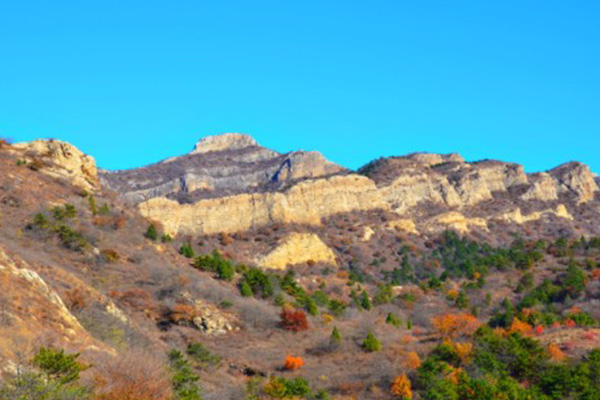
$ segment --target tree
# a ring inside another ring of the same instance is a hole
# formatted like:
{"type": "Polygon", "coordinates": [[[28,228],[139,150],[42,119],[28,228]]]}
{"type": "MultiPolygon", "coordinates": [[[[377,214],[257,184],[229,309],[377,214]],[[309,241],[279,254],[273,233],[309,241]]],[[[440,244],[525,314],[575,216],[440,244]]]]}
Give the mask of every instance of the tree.
{"type": "Polygon", "coordinates": [[[202,398],[198,384],[199,376],[195,374],[189,362],[179,350],[172,350],[169,354],[169,360],[171,368],[173,372],[172,378],[173,384],[173,390],[177,400],[201,400],[202,398]]]}
{"type": "Polygon", "coordinates": [[[421,365],[421,360],[417,353],[415,352],[409,352],[404,361],[404,366],[408,369],[414,370],[418,369],[421,365]]]}
{"type": "Polygon", "coordinates": [[[154,224],[150,224],[147,228],[147,229],[144,235],[147,239],[154,241],[156,241],[158,237],[158,235],[156,227],[155,228],[154,224]]]}
{"type": "Polygon", "coordinates": [[[333,345],[340,345],[342,342],[343,338],[337,327],[338,326],[334,326],[330,338],[330,343],[333,345]]]}
{"type": "Polygon", "coordinates": [[[78,380],[80,372],[84,371],[88,367],[78,362],[79,353],[71,354],[65,354],[64,350],[59,350],[52,348],[42,347],[34,357],[33,360],[33,364],[41,370],[51,379],[57,380],[64,384],[78,380]]]}
{"type": "Polygon", "coordinates": [[[194,251],[192,247],[191,243],[187,242],[181,245],[179,252],[180,254],[187,258],[193,258],[195,255],[194,251]]]}
{"type": "Polygon", "coordinates": [[[366,310],[370,310],[372,309],[372,305],[371,301],[367,292],[363,290],[360,300],[361,307],[366,310]]]}
{"type": "Polygon", "coordinates": [[[432,323],[444,339],[454,339],[461,336],[470,336],[476,331],[480,324],[476,317],[470,314],[462,313],[464,314],[445,314],[432,318],[432,323]]]}
{"type": "Polygon", "coordinates": [[[89,205],[92,215],[97,215],[98,213],[98,208],[96,203],[95,198],[93,195],[89,195],[89,205]]]}
{"type": "Polygon", "coordinates": [[[241,295],[244,297],[252,297],[254,294],[249,284],[245,279],[244,281],[242,281],[240,288],[241,295]]]}
{"type": "Polygon", "coordinates": [[[387,315],[385,322],[396,327],[400,327],[403,323],[402,319],[400,318],[395,314],[391,312],[387,315]]]}
{"type": "Polygon", "coordinates": [[[409,379],[406,375],[407,374],[403,374],[396,377],[393,382],[390,389],[391,394],[404,400],[409,400],[413,398],[413,395],[411,387],[411,383],[409,379]]]}
{"type": "Polygon", "coordinates": [[[307,330],[309,327],[307,318],[305,312],[301,310],[296,310],[290,307],[284,307],[280,315],[282,328],[289,331],[296,332],[307,330]]]}
{"type": "Polygon", "coordinates": [[[460,291],[457,297],[455,302],[456,306],[460,309],[464,309],[468,307],[469,307],[470,302],[468,297],[464,291],[460,291]]]}
{"type": "Polygon", "coordinates": [[[368,333],[362,344],[363,349],[364,349],[369,352],[375,352],[380,350],[381,348],[381,343],[373,333],[368,333]]]}

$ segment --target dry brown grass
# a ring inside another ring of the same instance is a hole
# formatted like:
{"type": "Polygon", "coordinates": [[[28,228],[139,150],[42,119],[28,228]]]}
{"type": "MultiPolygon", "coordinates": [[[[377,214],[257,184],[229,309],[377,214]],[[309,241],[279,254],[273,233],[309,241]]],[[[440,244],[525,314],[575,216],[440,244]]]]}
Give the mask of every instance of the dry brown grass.
{"type": "Polygon", "coordinates": [[[168,400],[172,399],[171,385],[169,375],[163,362],[146,351],[139,350],[128,352],[116,358],[104,362],[96,367],[96,374],[94,379],[97,395],[96,400],[168,400]]]}

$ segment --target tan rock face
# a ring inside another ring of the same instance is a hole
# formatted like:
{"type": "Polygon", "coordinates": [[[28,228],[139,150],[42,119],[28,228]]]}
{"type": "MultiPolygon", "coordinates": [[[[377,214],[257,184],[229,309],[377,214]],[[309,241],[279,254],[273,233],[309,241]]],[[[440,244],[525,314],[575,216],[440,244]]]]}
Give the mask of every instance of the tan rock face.
{"type": "Polygon", "coordinates": [[[273,250],[268,254],[258,259],[256,264],[261,267],[271,269],[284,269],[288,266],[310,262],[323,263],[335,266],[337,265],[335,254],[317,235],[308,233],[293,233],[287,237],[273,250]]]}
{"type": "Polygon", "coordinates": [[[572,216],[564,205],[560,204],[554,209],[550,209],[542,211],[534,212],[527,215],[523,215],[521,209],[517,208],[511,212],[505,213],[495,218],[502,220],[519,224],[523,224],[529,222],[535,221],[545,216],[552,215],[570,220],[574,220],[572,216]]]}
{"type": "Polygon", "coordinates": [[[11,146],[11,151],[19,153],[20,157],[30,162],[37,160],[42,164],[40,171],[51,176],[67,180],[77,186],[88,191],[95,191],[100,189],[96,164],[94,158],[81,152],[79,149],[68,143],[55,140],[34,140],[36,141],[15,144],[11,146]]]}
{"type": "Polygon", "coordinates": [[[431,231],[438,231],[448,229],[455,230],[462,233],[466,233],[474,228],[479,228],[487,230],[487,222],[482,218],[469,218],[458,212],[449,212],[441,214],[430,219],[426,224],[427,229],[431,231]]]}
{"type": "Polygon", "coordinates": [[[400,219],[392,221],[386,223],[384,228],[398,231],[403,231],[417,235],[419,234],[419,232],[414,221],[410,219],[400,219]]]}
{"type": "Polygon", "coordinates": [[[206,153],[214,151],[220,151],[228,149],[240,149],[248,147],[258,146],[258,143],[253,138],[248,135],[237,133],[227,133],[219,135],[205,137],[196,144],[194,150],[190,153],[195,154],[206,153]]]}
{"type": "Polygon", "coordinates": [[[230,233],[252,229],[274,223],[294,223],[312,225],[319,225],[322,218],[341,213],[358,210],[387,209],[387,205],[378,194],[374,182],[365,177],[354,175],[345,175],[322,179],[304,181],[283,192],[244,194],[214,199],[201,200],[193,204],[180,204],[175,201],[163,198],[154,198],[138,205],[140,212],[147,218],[161,222],[168,233],[175,234],[210,234],[222,232],[230,233]]]}
{"type": "Polygon", "coordinates": [[[558,199],[558,182],[546,173],[530,174],[529,181],[530,185],[526,192],[520,197],[524,200],[533,200],[550,201],[558,199]]]}
{"type": "Polygon", "coordinates": [[[600,190],[595,180],[596,176],[591,171],[587,165],[576,162],[572,162],[560,166],[550,171],[549,174],[555,178],[558,182],[560,193],[565,193],[575,195],[577,198],[579,203],[584,203],[593,200],[597,191],[600,190]]]}

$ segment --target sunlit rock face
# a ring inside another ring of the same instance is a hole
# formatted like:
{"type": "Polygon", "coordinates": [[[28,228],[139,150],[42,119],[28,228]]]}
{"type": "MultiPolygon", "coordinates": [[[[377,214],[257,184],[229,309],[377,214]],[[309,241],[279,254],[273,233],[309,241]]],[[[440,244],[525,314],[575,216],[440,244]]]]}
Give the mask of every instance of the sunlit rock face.
{"type": "Polygon", "coordinates": [[[551,214],[559,218],[577,217],[570,208],[592,201],[598,191],[597,177],[582,163],[568,163],[545,173],[526,174],[522,165],[492,160],[467,162],[458,154],[415,153],[406,156],[377,159],[354,173],[327,160],[318,152],[297,151],[283,154],[261,147],[251,136],[235,133],[202,138],[190,153],[141,168],[124,171],[99,171],[102,185],[120,193],[123,198],[136,205],[144,216],[161,223],[171,234],[209,234],[250,230],[276,223],[319,226],[323,219],[338,214],[375,210],[382,210],[396,214],[399,220],[410,220],[415,228],[407,231],[438,230],[450,227],[464,232],[474,228],[487,230],[487,221],[493,219],[517,224],[534,221],[551,214]],[[559,202],[564,209],[557,209],[559,202]]]}

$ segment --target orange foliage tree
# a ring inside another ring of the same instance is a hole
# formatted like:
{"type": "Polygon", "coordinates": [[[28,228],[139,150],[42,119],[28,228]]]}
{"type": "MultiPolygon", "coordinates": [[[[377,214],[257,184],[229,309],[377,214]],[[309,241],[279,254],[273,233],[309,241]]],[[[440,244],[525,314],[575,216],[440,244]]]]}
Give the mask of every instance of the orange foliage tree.
{"type": "Polygon", "coordinates": [[[393,382],[390,389],[391,394],[405,400],[413,399],[413,395],[411,387],[411,383],[409,379],[406,375],[407,374],[403,374],[396,377],[393,382]]]}
{"type": "Polygon", "coordinates": [[[453,339],[462,336],[470,336],[476,331],[480,324],[476,317],[470,314],[464,313],[460,314],[445,314],[432,318],[432,323],[435,328],[441,335],[445,339],[453,339]]]}
{"type": "Polygon", "coordinates": [[[404,364],[405,368],[413,370],[418,369],[421,365],[421,360],[417,353],[415,352],[409,352],[404,361],[404,364]]]}
{"type": "Polygon", "coordinates": [[[554,343],[552,343],[548,346],[547,350],[549,355],[551,359],[555,361],[562,361],[566,359],[566,355],[565,354],[559,347],[559,346],[554,343]]]}
{"type": "Polygon", "coordinates": [[[290,371],[294,371],[305,365],[303,359],[300,357],[295,357],[290,355],[288,356],[287,356],[284,363],[284,367],[285,369],[290,371]]]}
{"type": "Polygon", "coordinates": [[[521,321],[517,318],[515,317],[509,329],[509,333],[519,333],[523,335],[529,335],[533,332],[533,327],[529,324],[525,322],[521,321]]]}
{"type": "Polygon", "coordinates": [[[467,364],[470,362],[473,350],[473,344],[471,343],[455,343],[454,348],[459,358],[463,364],[467,364]]]}

